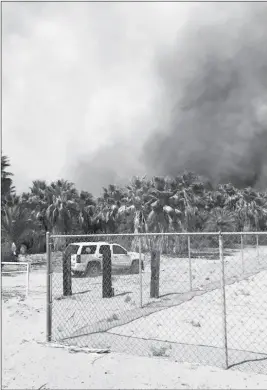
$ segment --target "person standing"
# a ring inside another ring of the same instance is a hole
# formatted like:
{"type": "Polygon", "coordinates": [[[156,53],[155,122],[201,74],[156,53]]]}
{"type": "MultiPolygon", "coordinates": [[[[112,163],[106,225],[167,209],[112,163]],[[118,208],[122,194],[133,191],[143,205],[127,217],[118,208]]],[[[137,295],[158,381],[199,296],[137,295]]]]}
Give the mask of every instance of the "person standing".
{"type": "Polygon", "coordinates": [[[11,251],[12,253],[11,257],[12,255],[12,260],[13,262],[17,262],[18,260],[17,248],[15,243],[13,242],[11,246],[11,251]]]}

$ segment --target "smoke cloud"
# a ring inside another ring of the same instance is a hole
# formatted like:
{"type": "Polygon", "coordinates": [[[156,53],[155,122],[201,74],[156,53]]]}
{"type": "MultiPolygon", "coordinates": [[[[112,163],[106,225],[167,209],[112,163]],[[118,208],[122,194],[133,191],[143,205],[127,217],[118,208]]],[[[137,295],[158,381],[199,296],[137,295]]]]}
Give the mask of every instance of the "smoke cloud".
{"type": "Polygon", "coordinates": [[[180,33],[174,46],[158,54],[156,64],[156,70],[160,84],[161,98],[157,104],[162,113],[162,118],[159,130],[148,138],[142,150],[142,157],[150,174],[164,175],[168,174],[175,175],[184,170],[191,170],[207,177],[215,184],[219,182],[230,182],[239,187],[250,186],[267,187],[267,8],[267,4],[262,3],[222,4],[208,4],[201,11],[209,10],[208,18],[205,12],[191,15],[190,22],[180,33]]]}
{"type": "Polygon", "coordinates": [[[211,179],[214,183],[231,181],[238,186],[267,187],[267,3],[168,3],[97,3],[31,2],[17,3],[5,2],[3,9],[3,150],[10,158],[14,181],[18,192],[27,190],[33,180],[40,179],[51,181],[62,177],[75,183],[79,190],[83,189],[98,195],[104,185],[125,183],[134,175],[176,175],[185,170],[192,170],[211,179]]]}

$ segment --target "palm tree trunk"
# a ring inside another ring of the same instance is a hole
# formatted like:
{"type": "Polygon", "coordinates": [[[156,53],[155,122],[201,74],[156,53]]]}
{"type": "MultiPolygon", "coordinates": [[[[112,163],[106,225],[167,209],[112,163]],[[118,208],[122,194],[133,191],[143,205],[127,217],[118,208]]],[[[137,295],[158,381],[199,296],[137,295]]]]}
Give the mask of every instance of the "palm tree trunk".
{"type": "MultiPolygon", "coordinates": [[[[252,231],[250,222],[249,218],[246,218],[244,225],[243,231],[246,232],[252,231]]],[[[244,235],[243,237],[243,241],[244,245],[249,245],[251,242],[251,236],[244,235]]]]}
{"type": "MultiPolygon", "coordinates": [[[[60,251],[65,249],[66,245],[66,239],[62,237],[58,237],[60,238],[54,238],[54,250],[56,251],[60,251]]],[[[52,230],[52,234],[55,235],[61,235],[63,230],[57,227],[53,227],[52,230]]]]}

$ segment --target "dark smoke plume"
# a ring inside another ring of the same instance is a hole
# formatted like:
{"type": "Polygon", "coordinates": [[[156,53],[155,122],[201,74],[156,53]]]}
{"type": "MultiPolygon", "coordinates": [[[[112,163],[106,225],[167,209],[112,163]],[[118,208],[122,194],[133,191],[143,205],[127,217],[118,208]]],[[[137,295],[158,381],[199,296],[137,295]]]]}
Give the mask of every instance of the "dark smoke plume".
{"type": "Polygon", "coordinates": [[[208,21],[205,13],[195,16],[179,35],[176,46],[160,53],[157,60],[157,70],[162,93],[160,107],[166,119],[160,123],[160,131],[149,137],[143,149],[143,158],[150,173],[160,175],[176,175],[185,170],[191,170],[212,180],[214,184],[221,182],[231,182],[238,187],[251,186],[266,188],[267,184],[267,3],[247,3],[237,4],[229,3],[221,5],[208,3],[202,6],[209,12],[213,9],[214,15],[209,14],[208,21]]]}

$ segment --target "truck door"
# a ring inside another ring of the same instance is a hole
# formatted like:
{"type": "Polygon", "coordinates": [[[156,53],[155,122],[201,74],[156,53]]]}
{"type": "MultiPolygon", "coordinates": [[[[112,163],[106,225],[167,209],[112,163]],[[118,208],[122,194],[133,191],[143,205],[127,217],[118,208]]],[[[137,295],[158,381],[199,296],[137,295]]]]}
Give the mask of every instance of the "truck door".
{"type": "Polygon", "coordinates": [[[129,267],[130,263],[129,256],[126,250],[119,245],[115,244],[113,244],[112,247],[112,256],[114,264],[116,264],[117,269],[121,269],[129,267]]]}

